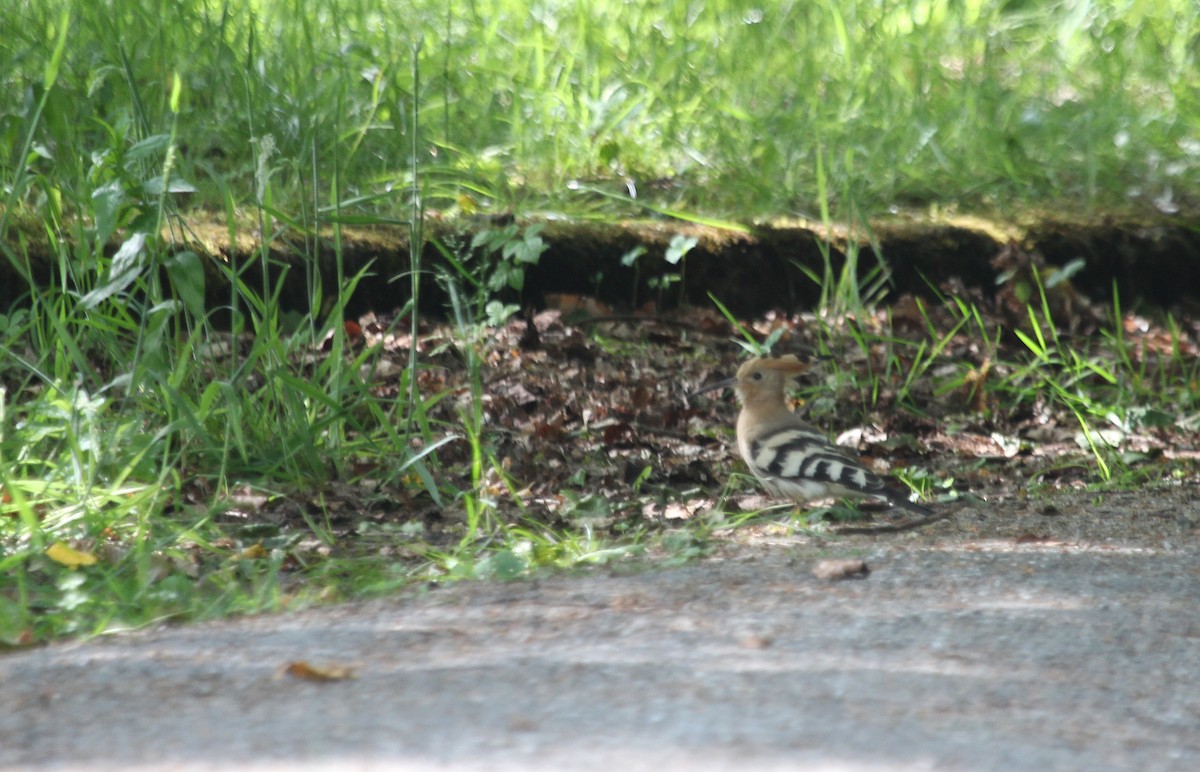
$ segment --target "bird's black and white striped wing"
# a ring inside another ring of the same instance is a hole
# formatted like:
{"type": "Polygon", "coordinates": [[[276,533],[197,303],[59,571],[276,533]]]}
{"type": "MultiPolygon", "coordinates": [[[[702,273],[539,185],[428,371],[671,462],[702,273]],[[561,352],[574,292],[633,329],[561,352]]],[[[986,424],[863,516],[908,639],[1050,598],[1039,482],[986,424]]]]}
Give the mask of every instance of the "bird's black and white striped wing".
{"type": "Polygon", "coordinates": [[[781,494],[799,500],[841,496],[885,498],[898,505],[920,512],[929,511],[890,488],[883,479],[843,452],[818,431],[796,427],[788,427],[759,437],[749,443],[746,461],[756,475],[769,487],[781,494]]]}

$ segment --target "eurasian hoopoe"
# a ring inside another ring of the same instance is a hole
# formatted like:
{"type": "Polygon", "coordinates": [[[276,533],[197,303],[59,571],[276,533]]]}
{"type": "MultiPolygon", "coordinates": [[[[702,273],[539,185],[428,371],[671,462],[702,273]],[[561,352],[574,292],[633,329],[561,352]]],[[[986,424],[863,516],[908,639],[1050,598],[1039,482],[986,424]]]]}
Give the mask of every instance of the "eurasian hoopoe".
{"type": "Polygon", "coordinates": [[[892,504],[930,517],[933,511],[911,501],[903,494],[890,488],[881,477],[869,470],[788,408],[784,392],[788,382],[806,370],[808,365],[792,354],[776,358],[754,358],[742,364],[735,377],[700,389],[695,394],[734,386],[741,404],[736,430],[739,451],[752,472],[772,495],[803,502],[823,498],[884,498],[892,504]]]}

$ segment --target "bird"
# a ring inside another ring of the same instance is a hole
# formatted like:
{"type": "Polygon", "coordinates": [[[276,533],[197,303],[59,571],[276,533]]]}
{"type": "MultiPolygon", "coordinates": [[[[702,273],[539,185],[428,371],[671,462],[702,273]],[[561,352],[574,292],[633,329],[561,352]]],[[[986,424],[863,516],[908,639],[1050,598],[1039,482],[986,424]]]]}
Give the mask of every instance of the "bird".
{"type": "Polygon", "coordinates": [[[931,509],[911,500],[834,443],[823,433],[788,408],[785,389],[793,379],[807,370],[809,363],[792,354],[776,357],[756,357],[743,362],[734,377],[701,388],[692,395],[734,387],[741,405],[736,427],[737,445],[742,457],[752,472],[770,494],[802,503],[823,498],[867,498],[884,499],[893,505],[927,517],[934,515],[931,509]]]}

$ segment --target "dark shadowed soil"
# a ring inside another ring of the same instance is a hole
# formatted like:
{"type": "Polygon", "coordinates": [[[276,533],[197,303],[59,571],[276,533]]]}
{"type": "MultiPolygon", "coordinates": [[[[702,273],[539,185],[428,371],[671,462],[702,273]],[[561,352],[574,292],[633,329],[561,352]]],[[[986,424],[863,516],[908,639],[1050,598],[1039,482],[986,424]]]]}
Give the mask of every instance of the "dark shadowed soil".
{"type": "Polygon", "coordinates": [[[1195,489],[1167,488],[1150,493],[1056,497],[1051,508],[1006,501],[977,504],[921,531],[885,536],[795,536],[769,525],[739,530],[702,561],[672,568],[666,560],[505,584],[464,583],[380,602],[181,628],[164,628],[10,654],[0,658],[0,767],[13,768],[162,769],[381,769],[936,769],[1189,770],[1200,768],[1200,503],[1195,489]],[[819,560],[863,558],[871,570],[867,578],[828,582],[811,575],[819,560]],[[320,681],[284,673],[294,663],[352,671],[351,679],[320,681]]]}
{"type": "MultiPolygon", "coordinates": [[[[863,232],[805,221],[739,224],[731,228],[710,227],[673,219],[520,220],[521,226],[544,221],[545,255],[528,268],[522,302],[543,308],[551,296],[562,293],[588,295],[614,307],[635,307],[655,297],[654,283],[679,269],[661,258],[674,235],[696,238],[677,296],[704,306],[713,290],[736,315],[755,316],[770,310],[811,307],[821,290],[805,273],[823,271],[825,249],[839,271],[851,243],[863,254],[862,271],[873,270],[875,247],[887,258],[894,292],[932,296],[930,290],[952,276],[964,287],[992,293],[1006,271],[995,263],[996,255],[1017,244],[1051,267],[1082,260],[1086,268],[1075,275],[1072,284],[1095,299],[1110,299],[1115,285],[1127,308],[1142,300],[1161,307],[1197,303],[1200,233],[1193,214],[1069,214],[1061,211],[1020,213],[1007,209],[996,216],[906,211],[871,221],[874,249],[863,232]],[[639,245],[649,252],[635,267],[620,258],[639,245]]],[[[316,234],[283,229],[264,247],[270,254],[268,289],[257,285],[258,269],[239,278],[269,297],[279,281],[278,302],[286,309],[305,310],[313,294],[307,283],[313,267],[321,273],[327,293],[340,275],[351,276],[364,269],[382,280],[362,281],[347,301],[351,315],[403,306],[409,281],[386,280],[409,275],[408,226],[377,225],[368,227],[344,226],[336,237],[329,227],[316,234]],[[335,250],[343,262],[341,273],[336,269],[335,250]]],[[[244,265],[262,254],[257,222],[233,222],[236,238],[230,242],[230,222],[199,210],[188,215],[182,243],[177,232],[164,232],[164,238],[205,258],[208,300],[218,315],[229,297],[228,276],[220,266],[231,260],[244,265]]],[[[425,232],[447,244],[470,243],[474,234],[513,223],[513,216],[449,218],[431,214],[425,232]]],[[[38,283],[55,285],[58,257],[39,224],[24,230],[20,239],[38,283]]],[[[422,261],[430,278],[420,291],[428,310],[442,314],[448,301],[443,284],[432,279],[446,262],[434,244],[426,244],[422,261]]],[[[22,298],[29,288],[10,263],[0,261],[0,307],[22,298]]],[[[123,239],[114,237],[108,251],[114,254],[123,239]]],[[[674,306],[675,291],[665,297],[674,306]]]]}

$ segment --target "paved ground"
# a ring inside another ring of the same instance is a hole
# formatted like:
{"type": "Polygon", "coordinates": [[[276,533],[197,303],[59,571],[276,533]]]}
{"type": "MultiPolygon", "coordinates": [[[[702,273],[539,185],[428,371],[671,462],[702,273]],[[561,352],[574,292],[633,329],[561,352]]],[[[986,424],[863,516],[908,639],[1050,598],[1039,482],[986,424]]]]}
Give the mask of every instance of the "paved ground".
{"type": "MultiPolygon", "coordinates": [[[[978,518],[918,536],[859,537],[831,542],[747,539],[696,565],[627,572],[608,570],[500,585],[464,584],[370,604],[117,636],[6,655],[0,659],[0,768],[177,769],[706,769],[1200,770],[1200,548],[1191,501],[1179,501],[1153,532],[1127,538],[1083,538],[1069,518],[1056,518],[1035,537],[1008,536],[978,518]],[[864,556],[873,570],[866,579],[829,582],[811,576],[812,564],[829,556],[864,556]],[[293,661],[354,667],[352,680],[316,682],[280,674],[293,661]]],[[[1014,534],[1030,527],[1008,520],[1014,534]]]]}

